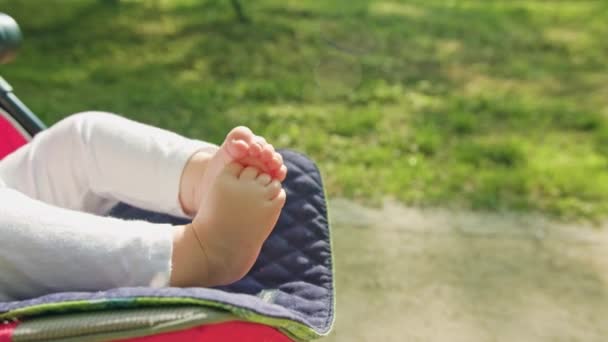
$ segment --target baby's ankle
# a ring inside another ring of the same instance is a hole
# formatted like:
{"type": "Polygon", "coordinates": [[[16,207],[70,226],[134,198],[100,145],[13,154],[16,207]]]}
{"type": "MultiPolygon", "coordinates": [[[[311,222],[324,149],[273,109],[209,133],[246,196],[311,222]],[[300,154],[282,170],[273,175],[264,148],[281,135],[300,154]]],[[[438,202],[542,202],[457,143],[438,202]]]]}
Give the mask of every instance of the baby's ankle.
{"type": "Polygon", "coordinates": [[[179,188],[179,200],[184,212],[189,215],[194,215],[198,209],[201,195],[200,183],[209,162],[213,155],[207,152],[198,151],[188,161],[185,166],[181,176],[179,188]]]}
{"type": "Polygon", "coordinates": [[[214,286],[209,282],[208,265],[208,260],[205,253],[201,250],[196,238],[193,225],[190,224],[174,227],[172,262],[172,269],[170,281],[170,285],[179,287],[200,286],[214,286]]]}
{"type": "Polygon", "coordinates": [[[223,248],[218,244],[207,244],[204,242],[207,237],[201,236],[196,232],[204,232],[205,228],[197,226],[193,223],[183,226],[175,227],[172,261],[172,270],[170,282],[170,286],[185,287],[197,286],[200,287],[209,287],[229,284],[239,280],[249,271],[250,265],[238,261],[233,258],[230,248],[223,248]]]}
{"type": "Polygon", "coordinates": [[[207,268],[206,273],[206,281],[211,284],[210,286],[226,285],[237,281],[244,277],[252,266],[245,262],[235,254],[235,245],[223,243],[227,240],[217,236],[212,237],[206,234],[210,227],[206,227],[195,221],[192,226],[199,248],[205,256],[207,268]]]}

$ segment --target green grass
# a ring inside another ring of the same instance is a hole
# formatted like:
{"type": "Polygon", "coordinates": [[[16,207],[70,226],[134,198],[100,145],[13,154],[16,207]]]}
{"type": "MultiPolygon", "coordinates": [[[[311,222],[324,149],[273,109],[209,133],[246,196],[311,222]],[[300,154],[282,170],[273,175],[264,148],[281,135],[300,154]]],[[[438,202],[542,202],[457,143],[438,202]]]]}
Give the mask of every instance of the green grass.
{"type": "Polygon", "coordinates": [[[232,126],[246,124],[278,146],[301,150],[315,159],[323,170],[329,196],[346,196],[374,204],[387,195],[415,205],[496,210],[539,211],[570,219],[605,217],[608,213],[608,16],[608,3],[601,1],[372,1],[258,0],[244,3],[251,22],[239,22],[227,1],[179,0],[134,1],[68,0],[0,0],[2,10],[14,16],[22,26],[26,40],[17,62],[1,67],[1,74],[13,84],[21,98],[49,124],[73,112],[92,109],[106,110],[217,143],[232,126]]]}

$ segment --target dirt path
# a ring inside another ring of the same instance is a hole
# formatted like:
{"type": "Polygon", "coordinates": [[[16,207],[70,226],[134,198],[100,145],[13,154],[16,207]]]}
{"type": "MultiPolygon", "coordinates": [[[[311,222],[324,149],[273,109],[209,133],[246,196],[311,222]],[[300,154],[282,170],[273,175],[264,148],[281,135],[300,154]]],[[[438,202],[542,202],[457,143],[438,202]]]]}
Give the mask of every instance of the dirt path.
{"type": "Polygon", "coordinates": [[[435,210],[422,211],[404,208],[390,202],[381,210],[366,209],[344,200],[332,200],[330,204],[337,272],[337,318],[334,332],[324,341],[467,341],[606,341],[608,334],[608,227],[598,228],[563,225],[535,216],[463,213],[435,210]]]}

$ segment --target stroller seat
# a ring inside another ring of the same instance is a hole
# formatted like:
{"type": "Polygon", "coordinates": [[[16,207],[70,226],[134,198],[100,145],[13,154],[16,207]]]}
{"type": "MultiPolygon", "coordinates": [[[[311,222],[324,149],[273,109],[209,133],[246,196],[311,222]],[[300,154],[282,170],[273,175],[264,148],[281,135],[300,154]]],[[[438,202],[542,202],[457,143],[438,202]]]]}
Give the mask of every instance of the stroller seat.
{"type": "MultiPolygon", "coordinates": [[[[288,150],[279,150],[289,171],[288,176],[283,185],[287,193],[287,202],[272,233],[263,246],[260,256],[251,270],[243,279],[231,285],[214,288],[166,288],[160,289],[140,287],[120,288],[97,292],[68,292],[52,294],[28,300],[0,303],[0,341],[95,341],[118,340],[143,342],[156,341],[304,341],[328,335],[334,321],[334,286],[331,244],[325,194],[319,170],[307,156],[288,150]]],[[[31,136],[5,111],[0,111],[0,159],[29,140],[31,136]]],[[[128,219],[144,219],[151,222],[182,223],[180,219],[162,214],[149,212],[120,203],[108,215],[128,219]]]]}

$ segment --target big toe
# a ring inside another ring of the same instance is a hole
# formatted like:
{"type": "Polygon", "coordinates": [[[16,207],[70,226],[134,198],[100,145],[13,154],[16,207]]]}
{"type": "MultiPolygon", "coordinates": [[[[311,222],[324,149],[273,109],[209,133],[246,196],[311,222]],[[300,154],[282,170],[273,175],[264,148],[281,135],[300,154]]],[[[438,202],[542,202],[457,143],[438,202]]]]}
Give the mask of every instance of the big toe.
{"type": "Polygon", "coordinates": [[[247,156],[249,152],[249,144],[242,140],[231,140],[226,142],[223,147],[231,158],[237,160],[241,159],[247,156]]]}
{"type": "Polygon", "coordinates": [[[227,153],[234,159],[240,159],[248,155],[251,147],[254,135],[250,129],[244,126],[238,126],[230,131],[226,137],[223,147],[225,148],[227,153]]]}
{"type": "Polygon", "coordinates": [[[245,126],[238,126],[234,128],[226,135],[226,140],[243,140],[247,142],[251,142],[253,140],[254,136],[253,132],[247,127],[245,126]]]}

